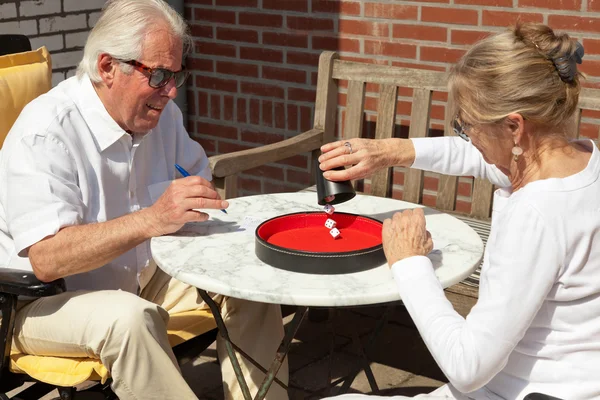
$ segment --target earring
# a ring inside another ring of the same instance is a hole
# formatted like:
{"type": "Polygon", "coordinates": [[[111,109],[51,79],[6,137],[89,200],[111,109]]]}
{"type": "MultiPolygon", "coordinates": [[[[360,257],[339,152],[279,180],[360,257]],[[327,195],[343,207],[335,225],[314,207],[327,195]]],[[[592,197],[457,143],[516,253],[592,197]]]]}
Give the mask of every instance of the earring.
{"type": "Polygon", "coordinates": [[[511,153],[512,151],[514,161],[518,161],[518,157],[523,154],[523,150],[524,149],[520,148],[516,143],[514,147],[513,146],[511,153]]]}

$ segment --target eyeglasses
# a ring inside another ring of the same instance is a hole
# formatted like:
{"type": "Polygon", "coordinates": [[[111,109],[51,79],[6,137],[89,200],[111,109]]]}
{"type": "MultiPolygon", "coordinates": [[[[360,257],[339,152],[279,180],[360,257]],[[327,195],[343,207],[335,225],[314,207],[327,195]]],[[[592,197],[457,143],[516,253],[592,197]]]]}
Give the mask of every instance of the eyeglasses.
{"type": "Polygon", "coordinates": [[[151,68],[135,60],[116,60],[118,61],[132,66],[137,69],[149,73],[149,78],[148,83],[151,88],[161,88],[167,85],[171,78],[174,78],[176,87],[179,88],[184,84],[190,73],[183,68],[183,65],[181,70],[176,72],[163,68],[151,68]]]}
{"type": "Polygon", "coordinates": [[[466,132],[467,130],[471,128],[471,125],[465,123],[461,123],[458,117],[455,117],[453,121],[453,129],[454,133],[464,140],[468,142],[470,141],[470,139],[466,132]]]}

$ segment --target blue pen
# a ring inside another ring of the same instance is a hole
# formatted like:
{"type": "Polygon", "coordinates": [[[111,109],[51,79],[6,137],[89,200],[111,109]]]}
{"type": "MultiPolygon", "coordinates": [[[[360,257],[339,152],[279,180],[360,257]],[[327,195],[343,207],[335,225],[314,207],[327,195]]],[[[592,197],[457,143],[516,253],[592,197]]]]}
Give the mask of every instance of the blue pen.
{"type": "MultiPolygon", "coordinates": [[[[175,167],[180,173],[183,177],[186,177],[190,176],[189,172],[188,172],[182,167],[178,164],[175,164],[175,167]]],[[[227,212],[225,209],[221,209],[221,211],[227,214],[227,212]]]]}

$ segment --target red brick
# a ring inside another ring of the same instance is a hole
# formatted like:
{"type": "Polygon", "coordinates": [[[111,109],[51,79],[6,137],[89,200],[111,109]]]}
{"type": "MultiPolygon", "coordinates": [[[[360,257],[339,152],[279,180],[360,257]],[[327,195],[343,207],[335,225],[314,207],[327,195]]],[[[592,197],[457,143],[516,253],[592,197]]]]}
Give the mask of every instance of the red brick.
{"type": "Polygon", "coordinates": [[[317,67],[319,59],[319,54],[311,53],[298,52],[288,51],[286,60],[288,64],[308,65],[317,67]]]}
{"type": "Polygon", "coordinates": [[[487,6],[506,7],[513,8],[513,0],[454,0],[454,4],[459,4],[476,5],[487,6]]]}
{"type": "Polygon", "coordinates": [[[311,90],[299,88],[288,88],[288,95],[287,99],[293,101],[307,102],[314,103],[316,96],[316,90],[311,90]]]}
{"type": "Polygon", "coordinates": [[[600,60],[595,60],[585,59],[585,57],[582,64],[578,66],[578,69],[582,72],[587,74],[591,76],[598,77],[600,76],[600,60]]]}
{"type": "Polygon", "coordinates": [[[195,21],[208,21],[217,23],[221,23],[236,24],[236,17],[235,12],[231,11],[218,10],[211,8],[196,8],[194,15],[195,21]]]}
{"type": "Polygon", "coordinates": [[[483,10],[482,17],[482,24],[485,26],[493,26],[506,27],[514,24],[518,19],[522,22],[528,22],[543,23],[543,15],[541,14],[530,13],[512,12],[499,11],[483,10]]]}
{"type": "Polygon", "coordinates": [[[283,68],[267,66],[262,66],[262,78],[272,80],[276,80],[288,82],[299,83],[306,83],[306,72],[301,70],[283,68]]]}
{"type": "Polygon", "coordinates": [[[234,100],[233,96],[223,96],[223,119],[226,121],[234,121],[234,116],[233,118],[234,110],[234,100]]]}
{"type": "Polygon", "coordinates": [[[230,57],[236,57],[236,49],[234,45],[207,42],[195,41],[195,50],[197,54],[204,55],[210,54],[211,55],[230,57]]]}
{"type": "Polygon", "coordinates": [[[436,101],[440,101],[447,102],[448,100],[448,92],[439,92],[435,91],[432,95],[432,100],[436,101]]]}
{"type": "Polygon", "coordinates": [[[445,106],[436,104],[431,106],[431,110],[430,115],[431,119],[441,120],[445,120],[445,106]]]}
{"type": "Polygon", "coordinates": [[[289,11],[308,12],[308,0],[263,0],[263,9],[282,10],[289,11]]]}
{"type": "Polygon", "coordinates": [[[241,130],[241,140],[247,142],[262,144],[270,144],[278,142],[284,139],[283,135],[274,133],[268,133],[260,131],[250,130],[241,130]]]}
{"type": "Polygon", "coordinates": [[[263,44],[272,45],[276,45],[288,47],[295,47],[308,48],[308,37],[304,34],[291,34],[271,32],[263,32],[263,44]]]}
{"type": "Polygon", "coordinates": [[[317,36],[313,36],[312,41],[312,48],[315,50],[324,50],[343,51],[359,53],[360,49],[360,44],[359,40],[346,38],[333,37],[317,36]]]}
{"type": "Polygon", "coordinates": [[[273,126],[273,104],[272,102],[267,100],[263,100],[261,103],[262,113],[262,125],[265,126],[269,127],[273,126]]]}
{"type": "Polygon", "coordinates": [[[360,3],[353,1],[345,1],[323,0],[312,0],[312,12],[315,13],[321,12],[322,13],[333,13],[337,15],[360,15],[360,3]]]}
{"type": "Polygon", "coordinates": [[[427,176],[425,176],[423,180],[423,188],[427,190],[437,191],[438,187],[438,179],[433,177],[427,176]]]}
{"type": "Polygon", "coordinates": [[[405,19],[416,20],[418,17],[418,6],[411,6],[395,4],[370,3],[366,3],[364,12],[366,17],[371,17],[393,19],[405,19]]]}
{"type": "Polygon", "coordinates": [[[245,47],[240,47],[240,58],[243,59],[263,61],[269,62],[280,63],[283,61],[283,52],[279,50],[268,49],[260,47],[259,48],[245,47]]]}
{"type": "Polygon", "coordinates": [[[220,154],[224,154],[242,150],[246,150],[252,148],[252,147],[235,143],[220,141],[218,141],[218,153],[220,154]]]}
{"type": "Polygon", "coordinates": [[[393,38],[404,38],[425,41],[436,41],[445,42],[447,39],[447,28],[430,26],[415,25],[393,24],[393,38]]]}
{"type": "Polygon", "coordinates": [[[243,42],[258,43],[258,32],[253,30],[238,29],[219,27],[217,27],[217,39],[222,40],[228,41],[243,42]]]}
{"type": "Polygon", "coordinates": [[[211,76],[197,75],[196,78],[196,87],[213,90],[231,92],[237,92],[238,81],[234,80],[219,78],[211,76]]]}
{"type": "Polygon", "coordinates": [[[519,7],[525,8],[529,7],[550,9],[557,10],[581,11],[581,0],[519,0],[519,7]]]}
{"type": "Polygon", "coordinates": [[[210,154],[211,153],[215,153],[216,151],[216,141],[214,140],[209,139],[205,138],[199,138],[193,137],[192,139],[200,144],[205,151],[210,154]]]}
{"type": "Polygon", "coordinates": [[[423,194],[421,204],[422,204],[429,207],[435,207],[436,203],[436,196],[431,195],[427,194],[423,194]]]}
{"type": "Polygon", "coordinates": [[[428,70],[445,72],[446,68],[445,67],[430,65],[425,64],[421,63],[415,64],[406,62],[392,61],[392,65],[394,66],[408,68],[415,68],[428,70]]]}
{"type": "Polygon", "coordinates": [[[316,72],[311,72],[311,85],[315,86],[317,84],[318,78],[318,73],[316,72]]]}
{"type": "Polygon", "coordinates": [[[198,116],[199,116],[203,117],[208,116],[208,94],[205,92],[198,92],[197,102],[198,108],[198,116]]]}
{"type": "Polygon", "coordinates": [[[217,72],[220,74],[235,75],[253,77],[258,77],[258,66],[256,65],[237,62],[217,61],[217,72]]]}
{"type": "Polygon", "coordinates": [[[205,122],[197,121],[197,130],[199,134],[217,137],[237,140],[238,138],[237,128],[233,126],[229,126],[205,122]]]}
{"type": "Polygon", "coordinates": [[[246,94],[250,94],[260,96],[269,97],[284,98],[284,89],[278,86],[261,83],[247,82],[241,82],[241,92],[246,94]]]}
{"type": "Polygon", "coordinates": [[[313,125],[312,114],[312,109],[313,108],[309,107],[300,106],[299,108],[300,114],[300,128],[303,132],[307,131],[311,129],[313,125]]]}
{"type": "Polygon", "coordinates": [[[197,58],[188,57],[186,60],[187,69],[191,70],[209,72],[214,72],[214,62],[213,60],[197,58]]]}
{"type": "Polygon", "coordinates": [[[472,25],[477,25],[478,21],[478,13],[476,10],[458,9],[447,8],[427,7],[422,7],[421,12],[421,21],[428,22],[433,22],[453,24],[472,25]]]}
{"type": "Polygon", "coordinates": [[[600,40],[598,39],[587,39],[587,38],[583,40],[583,43],[585,50],[586,55],[596,54],[596,55],[600,54],[600,40]]]}
{"type": "Polygon", "coordinates": [[[291,183],[295,183],[308,186],[310,184],[311,174],[305,171],[287,170],[286,176],[286,180],[291,183]]]}
{"type": "Polygon", "coordinates": [[[396,43],[381,41],[377,41],[365,40],[364,45],[365,45],[364,49],[365,54],[371,54],[385,56],[389,57],[412,58],[416,58],[416,45],[408,44],[396,43]]]}
{"type": "Polygon", "coordinates": [[[444,48],[438,47],[431,47],[421,46],[420,53],[420,59],[424,61],[441,62],[446,62],[453,63],[457,62],[460,58],[465,52],[464,50],[444,48]]]}
{"type": "Polygon", "coordinates": [[[394,171],[393,174],[393,184],[396,185],[403,185],[405,176],[404,172],[396,171],[394,171]]]}
{"type": "Polygon", "coordinates": [[[190,27],[190,31],[193,37],[195,37],[210,38],[210,39],[214,38],[213,30],[213,26],[203,25],[191,25],[190,27]]]}
{"type": "Polygon", "coordinates": [[[298,129],[298,109],[297,105],[293,104],[287,104],[287,130],[292,131],[297,131],[298,129]]]}
{"type": "Polygon", "coordinates": [[[413,96],[413,92],[412,88],[398,87],[398,96],[401,97],[411,97],[413,96]]]}
{"type": "Polygon", "coordinates": [[[585,118],[589,118],[600,119],[600,111],[592,110],[582,110],[582,117],[585,118]]]}
{"type": "Polygon", "coordinates": [[[242,98],[238,98],[237,101],[237,115],[236,120],[237,122],[246,123],[247,121],[246,103],[246,99],[242,98]]]}
{"type": "Polygon", "coordinates": [[[597,12],[600,11],[600,0],[588,0],[588,11],[593,11],[597,12]]]}
{"type": "Polygon", "coordinates": [[[257,7],[257,0],[216,0],[216,6],[221,6],[240,7],[257,7]]]}
{"type": "Polygon", "coordinates": [[[471,195],[471,191],[472,185],[469,183],[463,182],[459,182],[458,185],[457,189],[457,193],[459,196],[470,197],[471,195]]]}
{"type": "Polygon", "coordinates": [[[287,27],[290,29],[306,31],[333,31],[334,24],[332,19],[320,19],[312,17],[307,17],[287,16],[287,27]]]}
{"type": "Polygon", "coordinates": [[[347,61],[375,64],[382,65],[388,65],[388,61],[384,59],[379,59],[371,57],[367,58],[348,56],[344,55],[340,55],[340,59],[347,61]]]}
{"type": "Polygon", "coordinates": [[[239,24],[241,25],[260,26],[274,28],[278,28],[282,27],[283,22],[283,18],[281,15],[260,13],[240,12],[239,15],[239,24]]]}
{"type": "Polygon", "coordinates": [[[463,213],[468,214],[471,212],[471,203],[460,200],[457,200],[456,202],[455,211],[463,213]]]}
{"type": "Polygon", "coordinates": [[[458,30],[452,29],[451,32],[451,44],[458,44],[469,45],[474,43],[482,39],[483,39],[491,34],[491,32],[481,31],[462,30],[458,30]]]}
{"type": "Polygon", "coordinates": [[[285,103],[277,102],[275,103],[274,104],[274,124],[275,128],[280,129],[286,129],[285,103]]]}
{"type": "Polygon", "coordinates": [[[215,120],[220,120],[221,118],[221,96],[217,94],[211,94],[210,97],[210,117],[215,120]]]}
{"type": "Polygon", "coordinates": [[[209,5],[213,5],[212,0],[187,0],[186,3],[191,4],[209,5]]]}
{"type": "Polygon", "coordinates": [[[195,116],[197,113],[197,106],[195,92],[190,90],[186,92],[188,104],[187,106],[188,108],[188,115],[191,116],[195,116]]]}
{"type": "Polygon", "coordinates": [[[259,124],[260,120],[260,100],[256,99],[252,99],[250,100],[249,109],[250,123],[257,125],[259,124]]]}
{"type": "Polygon", "coordinates": [[[412,108],[412,102],[408,101],[400,100],[398,102],[397,100],[396,110],[396,114],[408,116],[410,116],[412,108]]]}
{"type": "Polygon", "coordinates": [[[184,16],[185,20],[189,22],[193,21],[193,11],[192,7],[185,6],[184,9],[184,16]]]}
{"type": "Polygon", "coordinates": [[[600,32],[600,18],[584,17],[573,16],[553,15],[549,15],[549,24],[552,28],[557,29],[562,29],[570,31],[587,31],[595,33],[600,32]]]}
{"type": "Polygon", "coordinates": [[[389,37],[389,27],[387,23],[373,22],[369,21],[355,20],[340,19],[338,23],[339,28],[338,29],[339,32],[345,34],[350,34],[368,36],[389,37]]]}
{"type": "Polygon", "coordinates": [[[254,179],[242,177],[238,177],[238,184],[240,189],[256,193],[260,193],[262,192],[261,187],[261,181],[257,179],[254,179]]]}
{"type": "Polygon", "coordinates": [[[598,139],[599,127],[599,126],[595,124],[583,123],[581,124],[580,125],[580,136],[583,137],[594,139],[598,139]]]}

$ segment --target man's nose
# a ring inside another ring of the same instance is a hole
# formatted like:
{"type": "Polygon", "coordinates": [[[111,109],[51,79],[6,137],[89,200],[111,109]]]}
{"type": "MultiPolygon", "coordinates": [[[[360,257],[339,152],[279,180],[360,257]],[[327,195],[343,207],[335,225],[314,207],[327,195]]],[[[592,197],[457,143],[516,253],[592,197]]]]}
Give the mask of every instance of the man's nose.
{"type": "Polygon", "coordinates": [[[171,78],[166,85],[162,88],[163,90],[164,95],[165,95],[171,99],[175,99],[177,95],[177,89],[174,78],[171,78]]]}

